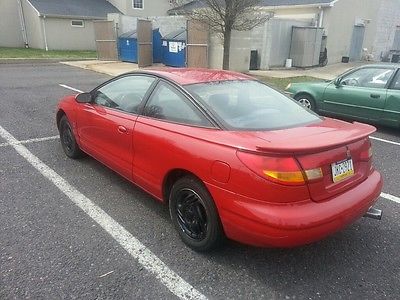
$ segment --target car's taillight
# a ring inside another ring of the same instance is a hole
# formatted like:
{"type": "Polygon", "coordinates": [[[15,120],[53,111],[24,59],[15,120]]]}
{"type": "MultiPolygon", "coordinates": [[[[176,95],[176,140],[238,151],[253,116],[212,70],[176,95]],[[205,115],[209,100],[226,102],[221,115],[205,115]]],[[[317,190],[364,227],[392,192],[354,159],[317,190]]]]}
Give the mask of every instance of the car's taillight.
{"type": "Polygon", "coordinates": [[[287,157],[269,156],[239,151],[238,150],[237,155],[241,162],[252,171],[264,178],[271,181],[286,185],[304,185],[308,181],[319,179],[323,177],[322,169],[318,168],[307,170],[302,170],[300,166],[294,157],[287,157]]]}

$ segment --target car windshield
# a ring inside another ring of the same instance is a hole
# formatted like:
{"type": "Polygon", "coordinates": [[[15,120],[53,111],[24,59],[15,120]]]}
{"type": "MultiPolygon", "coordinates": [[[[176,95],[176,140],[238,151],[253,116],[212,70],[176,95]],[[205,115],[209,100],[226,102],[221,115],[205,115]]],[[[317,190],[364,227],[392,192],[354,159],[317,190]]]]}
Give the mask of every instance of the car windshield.
{"type": "Polygon", "coordinates": [[[186,86],[187,90],[195,97],[201,100],[200,101],[223,121],[228,128],[246,130],[270,130],[288,128],[319,122],[321,120],[317,115],[298,104],[293,100],[278,92],[264,84],[253,80],[246,80],[244,81],[226,81],[195,84],[186,86]]]}

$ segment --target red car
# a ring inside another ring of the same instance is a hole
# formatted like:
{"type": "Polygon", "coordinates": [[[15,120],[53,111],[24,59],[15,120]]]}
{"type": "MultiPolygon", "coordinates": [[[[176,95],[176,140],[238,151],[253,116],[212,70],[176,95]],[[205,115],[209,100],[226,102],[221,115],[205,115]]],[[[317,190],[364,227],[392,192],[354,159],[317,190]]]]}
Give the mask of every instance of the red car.
{"type": "Polygon", "coordinates": [[[371,144],[368,136],[375,131],[374,127],[359,123],[351,123],[318,116],[277,91],[248,76],[234,72],[198,69],[159,69],[121,75],[101,85],[90,92],[66,97],[58,104],[57,121],[63,149],[68,157],[77,158],[85,152],[169,206],[172,221],[184,242],[198,252],[213,249],[226,237],[244,243],[257,246],[291,247],[319,240],[345,227],[364,215],[380,218],[380,211],[371,208],[380,194],[382,186],[381,176],[372,166],[371,144]]]}

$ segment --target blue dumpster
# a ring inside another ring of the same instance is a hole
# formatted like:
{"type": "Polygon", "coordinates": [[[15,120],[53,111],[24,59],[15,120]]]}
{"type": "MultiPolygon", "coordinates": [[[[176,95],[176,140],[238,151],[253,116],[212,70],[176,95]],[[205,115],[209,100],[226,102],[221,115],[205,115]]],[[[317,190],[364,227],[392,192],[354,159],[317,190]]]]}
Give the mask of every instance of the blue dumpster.
{"type": "Polygon", "coordinates": [[[179,67],[186,67],[186,46],[187,34],[186,29],[183,28],[166,35],[162,39],[162,61],[166,66],[179,67]]]}
{"type": "MultiPolygon", "coordinates": [[[[125,33],[121,35],[118,39],[118,45],[119,57],[121,61],[137,63],[138,61],[138,52],[137,31],[133,30],[125,33]]],[[[162,61],[162,51],[161,46],[162,42],[161,39],[161,35],[158,29],[153,29],[153,62],[158,63],[162,61]]]]}
{"type": "Polygon", "coordinates": [[[123,34],[118,38],[118,43],[119,57],[121,61],[137,63],[138,62],[137,47],[137,33],[135,29],[134,31],[130,31],[123,34]]]}
{"type": "Polygon", "coordinates": [[[156,63],[161,63],[162,61],[162,37],[160,32],[159,29],[155,29],[154,31],[153,29],[153,62],[156,63]]]}

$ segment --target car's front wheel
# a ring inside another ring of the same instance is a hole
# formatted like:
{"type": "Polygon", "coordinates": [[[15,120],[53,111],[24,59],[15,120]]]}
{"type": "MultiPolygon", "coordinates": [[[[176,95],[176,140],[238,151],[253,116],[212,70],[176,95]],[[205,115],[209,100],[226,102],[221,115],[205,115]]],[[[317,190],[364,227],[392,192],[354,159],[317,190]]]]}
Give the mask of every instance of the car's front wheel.
{"type": "Polygon", "coordinates": [[[64,116],[62,116],[59,123],[59,127],[60,139],[62,147],[66,155],[71,158],[78,158],[83,156],[83,153],[76,141],[75,137],[73,133],[72,128],[65,114],[64,116]]]}
{"type": "Polygon", "coordinates": [[[299,94],[301,95],[296,95],[294,98],[296,101],[304,107],[309,109],[313,111],[315,111],[315,102],[313,98],[309,95],[305,94],[299,94]]]}
{"type": "Polygon", "coordinates": [[[211,250],[219,246],[224,241],[224,236],[219,216],[213,200],[203,183],[191,176],[187,176],[176,181],[171,190],[169,201],[169,208],[172,221],[180,236],[184,243],[196,251],[202,252],[211,250]]]}

